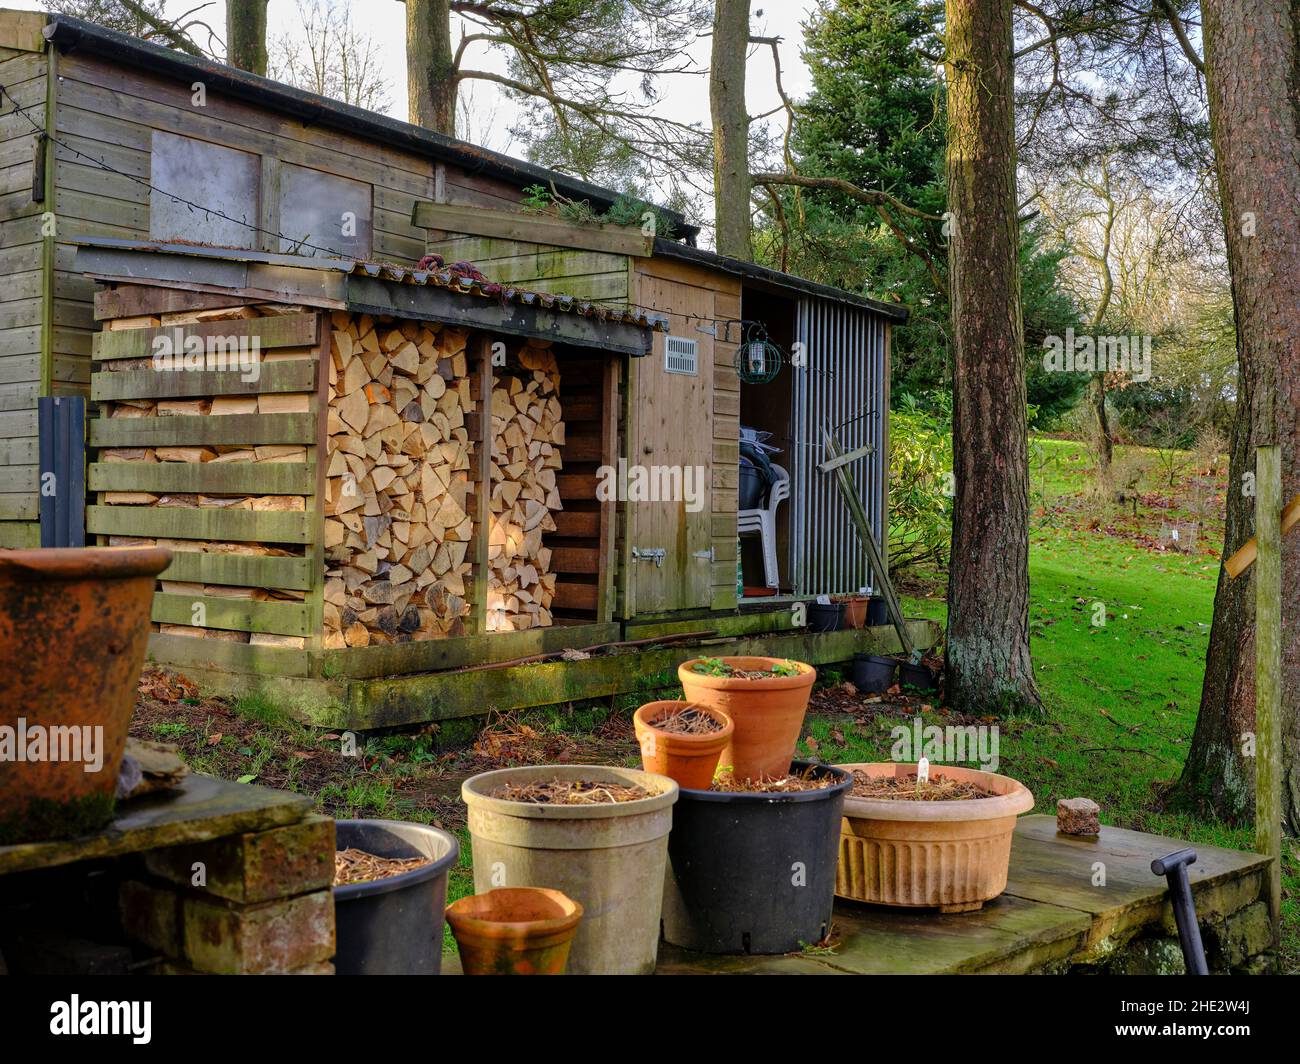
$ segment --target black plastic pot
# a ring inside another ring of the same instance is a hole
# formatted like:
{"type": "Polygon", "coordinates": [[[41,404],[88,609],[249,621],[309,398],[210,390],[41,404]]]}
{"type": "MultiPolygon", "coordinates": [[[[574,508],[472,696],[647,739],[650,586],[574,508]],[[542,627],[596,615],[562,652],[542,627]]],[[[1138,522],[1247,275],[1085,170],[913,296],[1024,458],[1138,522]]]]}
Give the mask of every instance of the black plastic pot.
{"type": "Polygon", "coordinates": [[[766,484],[760,471],[755,466],[742,464],[739,468],[739,508],[743,510],[748,509],[758,509],[762,507],[766,484]]]}
{"type": "Polygon", "coordinates": [[[339,975],[377,975],[384,974],[439,975],[443,944],[443,930],[449,872],[459,857],[459,844],[454,835],[422,824],[387,820],[341,820],[336,822],[336,849],[356,848],[380,857],[397,858],[431,857],[432,863],[397,876],[334,888],[337,941],[335,968],[339,975]]]}
{"type": "Polygon", "coordinates": [[[938,686],[938,676],[928,665],[922,664],[913,665],[909,662],[900,662],[898,666],[898,680],[900,685],[926,691],[936,690],[938,686]]]}
{"type": "MultiPolygon", "coordinates": [[[[663,935],[666,942],[693,950],[719,954],[783,954],[822,941],[830,930],[843,803],[852,778],[845,772],[827,765],[821,767],[839,781],[821,790],[790,793],[731,793],[682,789],[674,813],[663,902],[663,935]]],[[[796,760],[790,770],[798,773],[811,765],[796,760]]]]}
{"type": "Polygon", "coordinates": [[[898,663],[891,658],[862,654],[858,654],[854,656],[853,669],[853,683],[859,692],[879,693],[887,691],[893,686],[898,663]]]}
{"type": "Polygon", "coordinates": [[[867,616],[867,626],[881,626],[889,624],[888,610],[885,597],[872,595],[869,601],[867,616]]]}
{"type": "Polygon", "coordinates": [[[843,624],[843,618],[844,608],[842,603],[834,603],[824,604],[813,602],[808,605],[807,614],[807,627],[810,632],[826,632],[840,630],[843,624]]]}

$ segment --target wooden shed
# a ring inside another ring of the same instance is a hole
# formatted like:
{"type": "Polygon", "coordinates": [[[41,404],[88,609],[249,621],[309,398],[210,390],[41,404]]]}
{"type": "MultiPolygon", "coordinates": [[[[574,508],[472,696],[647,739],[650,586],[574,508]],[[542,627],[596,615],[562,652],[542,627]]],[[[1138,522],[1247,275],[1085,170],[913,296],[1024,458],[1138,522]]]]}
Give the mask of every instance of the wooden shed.
{"type": "MultiPolygon", "coordinates": [[[[621,691],[634,680],[624,657],[485,671],[482,667],[569,649],[697,636],[822,663],[893,645],[891,632],[805,634],[792,603],[867,586],[873,578],[832,479],[820,471],[828,429],[855,458],[850,469],[878,539],[886,541],[889,337],[901,308],[701,250],[684,218],[661,213],[673,232],[662,236],[523,212],[524,189],[539,184],[603,212],[617,195],[555,172],[62,16],[0,11],[0,352],[0,546],[37,538],[39,396],[86,395],[102,405],[90,426],[88,532],[105,540],[159,539],[184,545],[156,598],[154,657],[235,677],[278,677],[307,700],[302,714],[335,727],[401,723],[621,691]],[[756,555],[737,552],[741,429],[768,434],[791,478],[791,499],[778,510],[778,586],[750,599],[740,587],[764,582],[756,555]],[[674,494],[628,491],[605,497],[601,482],[639,470],[679,477],[674,494]],[[203,368],[159,374],[154,344],[203,350],[203,368]],[[256,376],[207,363],[214,337],[228,358],[258,349],[256,376]],[[784,358],[776,375],[749,373],[755,339],[784,358]],[[486,514],[520,526],[526,543],[498,542],[486,514]]],[[[638,671],[666,670],[683,651],[643,652],[638,671]]],[[[914,639],[932,644],[934,628],[918,623],[914,639]]]]}

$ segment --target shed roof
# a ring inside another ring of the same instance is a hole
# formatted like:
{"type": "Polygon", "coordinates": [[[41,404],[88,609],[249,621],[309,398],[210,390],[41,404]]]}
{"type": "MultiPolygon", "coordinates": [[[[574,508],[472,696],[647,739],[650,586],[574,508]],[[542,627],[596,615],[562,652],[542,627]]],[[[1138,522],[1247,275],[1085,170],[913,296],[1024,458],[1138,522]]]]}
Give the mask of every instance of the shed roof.
{"type": "Polygon", "coordinates": [[[109,238],[87,238],[78,242],[77,269],[97,280],[223,291],[278,301],[443,322],[512,335],[541,337],[569,344],[640,357],[650,353],[653,331],[666,329],[667,318],[635,308],[621,308],[489,282],[468,264],[433,264],[426,270],[345,258],[309,257],[186,244],[109,238]]]}

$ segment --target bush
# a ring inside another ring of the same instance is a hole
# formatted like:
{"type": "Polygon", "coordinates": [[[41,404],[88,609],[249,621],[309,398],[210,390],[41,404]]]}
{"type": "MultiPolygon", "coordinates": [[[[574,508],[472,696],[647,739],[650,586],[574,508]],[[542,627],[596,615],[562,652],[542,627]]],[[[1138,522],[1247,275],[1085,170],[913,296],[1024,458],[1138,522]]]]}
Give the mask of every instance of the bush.
{"type": "Polygon", "coordinates": [[[917,566],[946,566],[950,550],[952,521],[951,475],[953,467],[951,425],[951,397],[945,393],[930,393],[924,400],[910,394],[902,396],[897,408],[890,412],[890,569],[895,573],[917,566]]]}

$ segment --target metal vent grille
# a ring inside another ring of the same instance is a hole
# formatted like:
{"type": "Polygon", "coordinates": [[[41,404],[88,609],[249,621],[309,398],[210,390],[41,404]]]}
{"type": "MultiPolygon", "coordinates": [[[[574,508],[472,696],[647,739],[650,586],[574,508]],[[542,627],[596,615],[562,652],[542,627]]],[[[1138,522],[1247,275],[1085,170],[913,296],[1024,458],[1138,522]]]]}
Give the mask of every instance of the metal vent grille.
{"type": "Polygon", "coordinates": [[[698,376],[698,344],[696,340],[672,336],[668,336],[665,340],[665,371],[669,373],[698,376]]]}

